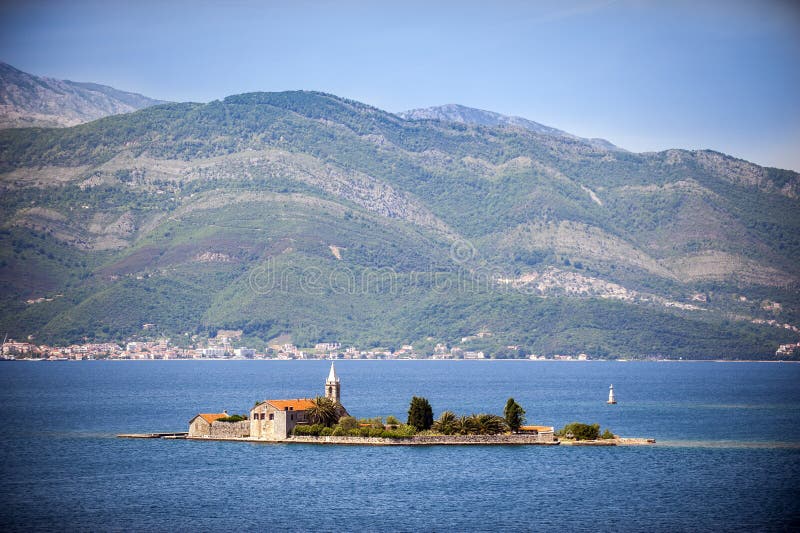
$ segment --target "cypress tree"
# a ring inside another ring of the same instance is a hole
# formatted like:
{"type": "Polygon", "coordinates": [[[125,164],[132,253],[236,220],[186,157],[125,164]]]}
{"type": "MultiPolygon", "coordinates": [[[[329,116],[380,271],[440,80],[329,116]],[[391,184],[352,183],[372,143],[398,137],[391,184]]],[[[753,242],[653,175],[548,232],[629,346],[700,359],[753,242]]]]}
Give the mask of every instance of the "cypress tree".
{"type": "Polygon", "coordinates": [[[408,413],[408,424],[414,427],[419,431],[430,429],[433,423],[433,414],[431,405],[426,398],[414,396],[411,401],[408,413]]]}
{"type": "Polygon", "coordinates": [[[525,420],[525,410],[518,404],[517,404],[513,398],[509,398],[504,409],[504,417],[508,426],[512,432],[517,432],[525,420]]]}

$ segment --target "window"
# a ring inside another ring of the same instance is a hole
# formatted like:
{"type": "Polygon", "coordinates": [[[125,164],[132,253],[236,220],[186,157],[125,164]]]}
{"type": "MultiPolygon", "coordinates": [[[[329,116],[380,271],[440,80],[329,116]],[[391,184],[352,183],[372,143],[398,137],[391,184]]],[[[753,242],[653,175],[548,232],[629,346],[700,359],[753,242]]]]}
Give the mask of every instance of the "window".
{"type": "Polygon", "coordinates": [[[270,413],[269,416],[269,420],[274,420],[274,413],[270,413]]]}

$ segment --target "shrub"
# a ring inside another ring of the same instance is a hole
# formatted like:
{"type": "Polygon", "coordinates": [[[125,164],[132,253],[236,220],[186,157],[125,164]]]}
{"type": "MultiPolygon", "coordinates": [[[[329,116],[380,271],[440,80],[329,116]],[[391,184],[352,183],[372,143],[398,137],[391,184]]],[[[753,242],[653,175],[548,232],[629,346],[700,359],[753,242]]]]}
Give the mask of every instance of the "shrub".
{"type": "Polygon", "coordinates": [[[569,438],[573,438],[576,440],[594,440],[598,439],[600,426],[596,424],[591,425],[577,422],[573,422],[564,426],[558,433],[558,436],[569,438]]]}
{"type": "Polygon", "coordinates": [[[380,433],[379,437],[384,438],[392,438],[396,439],[401,438],[410,438],[410,435],[406,435],[396,430],[385,430],[380,433]]]}
{"type": "Polygon", "coordinates": [[[412,426],[405,424],[401,424],[394,429],[388,429],[383,431],[380,436],[386,438],[409,438],[413,436],[417,433],[416,429],[412,426]]]}
{"type": "Polygon", "coordinates": [[[319,436],[322,431],[325,427],[319,423],[314,425],[299,425],[295,427],[293,431],[293,435],[300,436],[319,436]]]}
{"type": "Polygon", "coordinates": [[[382,427],[379,428],[375,427],[362,427],[355,430],[351,430],[347,433],[348,435],[366,438],[371,437],[380,437],[385,429],[382,427]]]}
{"type": "Polygon", "coordinates": [[[395,416],[391,415],[390,415],[386,417],[386,425],[389,426],[398,426],[402,423],[395,416]]]}
{"type": "Polygon", "coordinates": [[[337,426],[333,428],[333,430],[331,434],[333,436],[345,436],[346,432],[342,427],[337,425],[337,426]]]}
{"type": "Polygon", "coordinates": [[[614,439],[615,435],[608,429],[606,429],[600,437],[600,438],[605,440],[610,439],[614,439]]]}
{"type": "Polygon", "coordinates": [[[323,427],[319,435],[322,436],[331,436],[333,433],[333,429],[330,427],[323,427]]]}

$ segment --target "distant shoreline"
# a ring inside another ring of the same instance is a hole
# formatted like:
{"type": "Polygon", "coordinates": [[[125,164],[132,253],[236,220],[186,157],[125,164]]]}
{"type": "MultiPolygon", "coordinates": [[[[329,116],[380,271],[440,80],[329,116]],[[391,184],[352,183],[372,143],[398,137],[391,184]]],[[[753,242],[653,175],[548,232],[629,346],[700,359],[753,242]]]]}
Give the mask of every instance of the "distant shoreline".
{"type": "Polygon", "coordinates": [[[277,359],[273,358],[255,359],[212,358],[192,359],[188,358],[152,359],[125,359],[113,358],[76,360],[72,359],[65,359],[51,360],[44,358],[1,359],[0,362],[47,362],[51,363],[104,362],[135,362],[139,363],[154,362],[235,362],[299,362],[324,361],[383,362],[446,362],[469,363],[500,363],[504,362],[513,363],[592,363],[769,363],[773,364],[780,363],[799,364],[800,360],[745,360],[723,359],[654,359],[650,360],[642,359],[603,359],[581,360],[561,360],[551,359],[543,360],[521,359],[435,359],[431,358],[409,359],[321,359],[317,358],[307,359],[277,359]]]}

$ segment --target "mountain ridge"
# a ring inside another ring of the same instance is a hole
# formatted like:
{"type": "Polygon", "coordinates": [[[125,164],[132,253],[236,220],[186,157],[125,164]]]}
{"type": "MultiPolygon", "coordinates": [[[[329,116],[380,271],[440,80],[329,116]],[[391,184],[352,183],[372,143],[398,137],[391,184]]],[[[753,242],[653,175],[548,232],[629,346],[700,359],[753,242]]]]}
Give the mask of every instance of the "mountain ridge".
{"type": "Polygon", "coordinates": [[[127,113],[151,106],[166,103],[135,93],[123,91],[107,86],[94,83],[70,81],[32,75],[0,61],[0,128],[21,127],[61,127],[72,126],[116,114],[127,113]]]}
{"type": "Polygon", "coordinates": [[[468,107],[458,104],[445,104],[445,105],[414,109],[397,113],[398,116],[407,120],[432,120],[489,126],[499,126],[520,127],[538,133],[581,140],[587,142],[596,147],[611,150],[623,150],[607,140],[598,138],[583,138],[564,131],[522,117],[505,115],[491,111],[468,107]]]}

